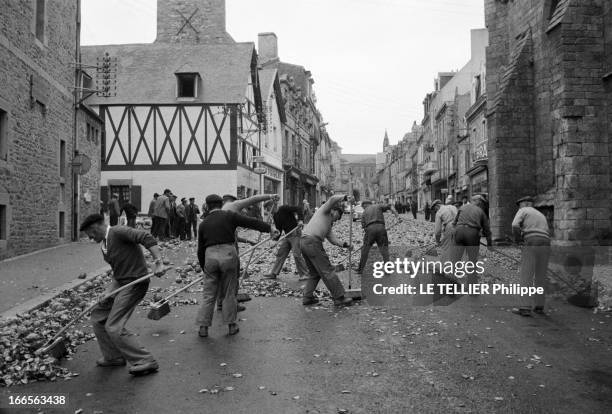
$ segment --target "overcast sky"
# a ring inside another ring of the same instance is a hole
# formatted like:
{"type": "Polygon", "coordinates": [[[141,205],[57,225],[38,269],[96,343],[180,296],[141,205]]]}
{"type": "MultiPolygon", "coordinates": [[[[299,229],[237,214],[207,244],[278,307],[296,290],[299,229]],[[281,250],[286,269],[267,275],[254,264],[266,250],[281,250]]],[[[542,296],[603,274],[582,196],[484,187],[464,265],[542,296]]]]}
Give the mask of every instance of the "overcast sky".
{"type": "MultiPolygon", "coordinates": [[[[433,80],[438,72],[460,69],[470,58],[470,29],[484,28],[484,0],[226,0],[227,30],[236,41],[257,43],[257,33],[274,31],[278,37],[279,55],[282,61],[304,66],[313,74],[318,105],[331,136],[343,149],[343,153],[375,153],[382,150],[382,139],[387,128],[392,145],[409,131],[414,121],[421,122],[423,97],[433,89],[433,80]]],[[[82,0],[82,44],[149,43],[156,37],[156,0],[82,0]]]]}

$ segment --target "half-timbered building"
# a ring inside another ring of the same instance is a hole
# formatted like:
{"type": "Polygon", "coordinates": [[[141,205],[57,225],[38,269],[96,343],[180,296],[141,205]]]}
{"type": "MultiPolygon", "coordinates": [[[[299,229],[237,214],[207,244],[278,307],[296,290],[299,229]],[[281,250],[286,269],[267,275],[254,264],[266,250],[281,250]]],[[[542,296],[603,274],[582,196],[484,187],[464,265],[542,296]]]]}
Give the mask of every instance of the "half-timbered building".
{"type": "Polygon", "coordinates": [[[110,193],[118,193],[121,199],[129,199],[143,211],[154,193],[169,187],[178,197],[195,197],[200,202],[210,193],[235,194],[243,187],[246,196],[260,192],[260,178],[254,171],[253,157],[260,154],[260,134],[264,120],[254,43],[201,44],[157,43],[150,44],[112,45],[83,47],[83,62],[95,65],[97,60],[105,56],[116,59],[116,87],[114,93],[98,94],[88,99],[88,104],[97,110],[104,123],[101,156],[101,181],[103,198],[110,193]]]}

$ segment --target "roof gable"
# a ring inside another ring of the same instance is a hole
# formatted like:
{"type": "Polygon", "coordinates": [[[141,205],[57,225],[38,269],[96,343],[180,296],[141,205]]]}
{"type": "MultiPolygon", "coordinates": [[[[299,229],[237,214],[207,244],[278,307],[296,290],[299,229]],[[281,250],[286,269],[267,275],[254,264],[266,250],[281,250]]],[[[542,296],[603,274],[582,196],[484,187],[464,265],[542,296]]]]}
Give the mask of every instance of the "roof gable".
{"type": "Polygon", "coordinates": [[[106,53],[117,58],[117,75],[116,96],[106,98],[93,96],[86,101],[89,105],[110,104],[135,104],[176,103],[176,73],[199,73],[201,80],[200,95],[193,99],[193,103],[223,104],[243,103],[245,94],[254,64],[255,47],[253,43],[243,43],[210,45],[154,44],[146,44],[87,46],[82,47],[82,60],[84,64],[95,65],[98,58],[106,53]]]}

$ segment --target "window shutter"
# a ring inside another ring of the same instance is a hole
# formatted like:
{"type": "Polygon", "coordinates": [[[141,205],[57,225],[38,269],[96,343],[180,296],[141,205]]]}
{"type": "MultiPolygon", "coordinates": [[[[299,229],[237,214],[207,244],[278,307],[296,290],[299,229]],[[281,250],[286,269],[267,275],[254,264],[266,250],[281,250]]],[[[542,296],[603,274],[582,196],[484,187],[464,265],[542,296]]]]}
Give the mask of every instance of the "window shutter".
{"type": "Polygon", "coordinates": [[[130,189],[131,194],[130,195],[130,202],[137,208],[139,212],[142,211],[141,204],[141,186],[136,186],[132,185],[130,189]]]}

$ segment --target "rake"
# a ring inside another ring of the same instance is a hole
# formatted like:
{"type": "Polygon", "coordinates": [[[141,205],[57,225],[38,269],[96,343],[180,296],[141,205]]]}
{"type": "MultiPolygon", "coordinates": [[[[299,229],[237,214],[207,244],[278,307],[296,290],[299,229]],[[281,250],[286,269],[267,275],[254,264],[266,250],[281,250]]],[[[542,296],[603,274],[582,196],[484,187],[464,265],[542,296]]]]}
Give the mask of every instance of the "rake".
{"type": "Polygon", "coordinates": [[[152,277],[154,273],[150,273],[123,286],[105,295],[100,299],[88,307],[83,311],[74,319],[66,325],[41,347],[34,352],[37,355],[47,354],[57,359],[59,359],[66,355],[68,351],[65,343],[66,339],[62,336],[68,329],[84,316],[95,308],[101,302],[134,285],[142,282],[152,277]]]}
{"type": "Polygon", "coordinates": [[[179,289],[168,296],[162,300],[158,302],[151,304],[150,309],[147,315],[147,319],[158,320],[169,314],[171,311],[169,303],[169,299],[186,290],[204,279],[203,275],[190,283],[179,289]]]}
{"type": "MultiPolygon", "coordinates": [[[[571,304],[578,307],[589,308],[593,308],[597,306],[597,299],[585,293],[585,291],[580,291],[577,289],[568,281],[563,277],[557,273],[547,268],[548,273],[558,280],[562,281],[563,283],[577,293],[567,298],[567,301],[571,304]]],[[[520,261],[502,252],[495,250],[495,253],[499,254],[504,257],[511,260],[520,265],[521,263],[520,261]]],[[[484,246],[488,246],[481,242],[480,244],[484,246]]]]}
{"type": "Polygon", "coordinates": [[[354,300],[362,300],[362,289],[353,289],[352,286],[352,239],[353,233],[352,229],[353,219],[353,205],[351,202],[350,206],[349,227],[349,241],[350,249],[348,253],[348,263],[349,281],[348,288],[345,292],[345,297],[350,298],[354,300]]]}

